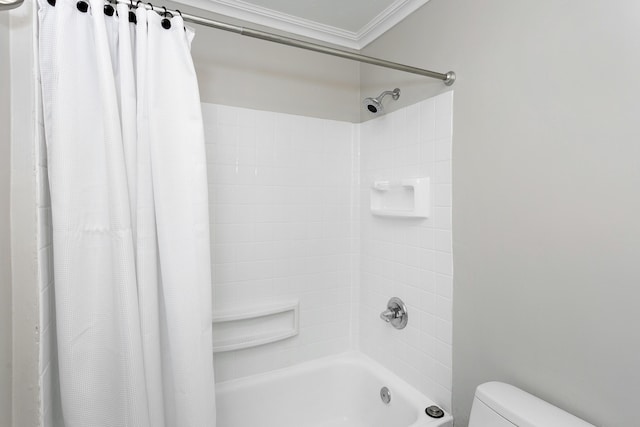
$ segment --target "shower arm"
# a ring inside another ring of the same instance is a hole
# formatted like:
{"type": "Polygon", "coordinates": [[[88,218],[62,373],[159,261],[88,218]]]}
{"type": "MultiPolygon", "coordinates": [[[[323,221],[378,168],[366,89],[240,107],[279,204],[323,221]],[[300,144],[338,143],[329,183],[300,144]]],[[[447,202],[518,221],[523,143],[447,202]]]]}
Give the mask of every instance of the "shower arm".
{"type": "MultiPolygon", "coordinates": [[[[249,37],[281,44],[343,58],[382,67],[442,80],[446,86],[450,86],[456,81],[456,73],[452,71],[441,73],[398,63],[339,49],[308,42],[263,31],[256,30],[240,26],[214,20],[173,10],[166,9],[163,7],[154,6],[149,3],[139,3],[141,6],[159,13],[168,13],[173,16],[178,14],[183,17],[184,21],[238,34],[249,37]]],[[[106,0],[115,5],[119,3],[130,5],[131,1],[119,0],[106,0]]]]}
{"type": "Polygon", "coordinates": [[[0,0],[0,11],[8,10],[13,9],[18,7],[22,4],[24,0],[0,0]]]}
{"type": "Polygon", "coordinates": [[[394,100],[397,100],[399,98],[400,94],[400,90],[397,88],[392,91],[385,91],[380,94],[376,99],[381,102],[384,97],[388,95],[391,95],[394,100]]]}

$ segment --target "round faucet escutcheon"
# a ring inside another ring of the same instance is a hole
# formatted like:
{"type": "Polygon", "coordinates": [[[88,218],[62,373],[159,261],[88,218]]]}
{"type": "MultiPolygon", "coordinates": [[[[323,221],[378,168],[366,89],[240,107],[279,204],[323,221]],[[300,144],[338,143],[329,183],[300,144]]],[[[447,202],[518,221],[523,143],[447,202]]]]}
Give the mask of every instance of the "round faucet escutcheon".
{"type": "Polygon", "coordinates": [[[407,308],[405,304],[400,298],[396,297],[392,297],[387,304],[387,309],[380,314],[380,318],[386,322],[391,324],[394,328],[398,329],[402,329],[406,327],[408,323],[408,313],[407,308]]]}

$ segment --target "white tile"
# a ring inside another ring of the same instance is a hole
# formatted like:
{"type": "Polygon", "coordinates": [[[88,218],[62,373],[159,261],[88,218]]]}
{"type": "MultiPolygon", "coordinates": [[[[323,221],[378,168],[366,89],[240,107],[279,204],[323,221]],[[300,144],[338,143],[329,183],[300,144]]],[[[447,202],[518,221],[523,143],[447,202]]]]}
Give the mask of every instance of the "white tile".
{"type": "Polygon", "coordinates": [[[452,141],[450,137],[444,137],[436,139],[435,144],[434,160],[437,162],[451,160],[452,146],[452,141]]]}
{"type": "Polygon", "coordinates": [[[453,273],[452,257],[450,253],[436,251],[435,258],[435,262],[434,269],[437,273],[445,275],[452,275],[453,273]]]}
{"type": "Polygon", "coordinates": [[[452,375],[452,371],[450,368],[443,365],[436,362],[434,372],[434,377],[435,381],[445,388],[451,390],[452,375]]]}
{"type": "Polygon", "coordinates": [[[423,357],[423,360],[425,360],[425,363],[423,363],[424,374],[428,375],[430,367],[428,362],[431,357],[435,357],[435,354],[437,350],[437,344],[439,341],[432,334],[421,331],[418,343],[419,343],[419,349],[425,356],[429,356],[429,358],[423,357]]]}
{"type": "Polygon", "coordinates": [[[420,124],[421,128],[421,141],[432,141],[435,137],[435,120],[436,116],[435,107],[435,102],[433,98],[420,102],[421,116],[421,120],[420,124]]]}
{"type": "Polygon", "coordinates": [[[434,358],[441,364],[447,367],[451,368],[452,364],[452,346],[439,340],[435,340],[433,343],[433,350],[434,358]]]}
{"type": "Polygon", "coordinates": [[[446,298],[452,299],[453,295],[453,277],[439,274],[435,274],[436,292],[437,294],[446,298]]]}
{"type": "Polygon", "coordinates": [[[445,139],[451,139],[453,131],[452,128],[452,117],[449,115],[436,115],[435,124],[435,136],[434,136],[436,140],[445,139]]]}
{"type": "Polygon", "coordinates": [[[235,126],[238,125],[239,117],[239,113],[240,109],[238,108],[226,106],[219,106],[216,110],[216,119],[217,119],[216,123],[222,125],[231,125],[235,126]]]}
{"type": "Polygon", "coordinates": [[[440,117],[443,116],[451,116],[453,113],[453,92],[449,91],[438,96],[434,98],[435,102],[435,106],[436,116],[440,117]]]}
{"type": "Polygon", "coordinates": [[[212,144],[219,144],[238,145],[238,127],[227,124],[218,124],[209,128],[211,132],[208,139],[207,138],[207,143],[212,144]]]}
{"type": "Polygon", "coordinates": [[[419,244],[421,248],[426,249],[435,249],[435,231],[430,228],[420,228],[417,233],[419,234],[419,244]]]}
{"type": "Polygon", "coordinates": [[[425,290],[423,289],[420,293],[420,310],[426,313],[433,314],[436,312],[436,296],[434,292],[430,290],[425,290]]]}
{"type": "Polygon", "coordinates": [[[419,249],[419,262],[417,266],[423,270],[432,271],[434,267],[435,259],[435,252],[431,250],[425,249],[419,249]]]}
{"type": "Polygon", "coordinates": [[[436,318],[436,337],[440,340],[447,344],[452,345],[452,326],[451,322],[448,322],[439,318],[436,318]]]}
{"type": "Polygon", "coordinates": [[[437,251],[451,253],[452,251],[452,235],[451,231],[447,230],[439,230],[434,230],[435,236],[435,248],[437,251]]]}
{"type": "Polygon", "coordinates": [[[431,270],[420,270],[420,281],[419,288],[426,292],[434,293],[436,289],[435,280],[435,273],[431,270]]]}
{"type": "Polygon", "coordinates": [[[217,123],[217,113],[218,105],[214,104],[206,103],[202,103],[201,106],[203,121],[205,124],[210,123],[217,123]]]}
{"type": "Polygon", "coordinates": [[[449,184],[452,182],[451,169],[451,160],[441,161],[435,162],[434,183],[439,184],[449,184]]]}
{"type": "Polygon", "coordinates": [[[451,230],[452,225],[451,220],[451,207],[435,207],[434,212],[434,216],[435,228],[446,230],[451,230]]]}
{"type": "Polygon", "coordinates": [[[448,298],[440,296],[436,296],[436,309],[435,313],[437,317],[448,322],[452,322],[452,301],[448,298]]]}
{"type": "Polygon", "coordinates": [[[420,313],[420,324],[421,332],[430,336],[434,338],[436,337],[436,320],[434,315],[425,311],[420,313]]]}
{"type": "MultiPolygon", "coordinates": [[[[420,144],[420,161],[421,165],[428,165],[436,161],[436,140],[430,140],[424,142],[420,144]]],[[[443,147],[438,147],[442,150],[443,147]]]]}
{"type": "Polygon", "coordinates": [[[297,338],[234,355],[216,356],[217,381],[265,371],[357,347],[391,369],[422,390],[431,390],[431,394],[449,406],[450,399],[452,263],[451,258],[451,141],[452,95],[451,91],[360,125],[222,106],[206,106],[204,115],[208,138],[209,181],[212,188],[212,256],[215,262],[215,308],[250,300],[257,303],[295,297],[301,299],[301,333],[297,338]],[[372,217],[369,210],[369,187],[375,179],[395,179],[430,175],[433,184],[432,217],[424,221],[372,217]],[[410,327],[398,332],[377,318],[393,295],[403,296],[411,311],[410,327]],[[379,346],[382,342],[395,343],[399,346],[379,346]]]}

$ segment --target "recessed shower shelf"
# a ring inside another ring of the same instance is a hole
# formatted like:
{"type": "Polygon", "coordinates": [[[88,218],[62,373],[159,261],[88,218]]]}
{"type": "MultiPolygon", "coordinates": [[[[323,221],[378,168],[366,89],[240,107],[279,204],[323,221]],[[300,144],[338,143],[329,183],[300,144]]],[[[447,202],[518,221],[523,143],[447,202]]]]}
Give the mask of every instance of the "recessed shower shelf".
{"type": "Polygon", "coordinates": [[[395,181],[379,180],[374,182],[370,191],[370,208],[372,213],[378,216],[401,217],[428,218],[430,213],[430,181],[429,177],[422,177],[420,178],[403,179],[399,181],[395,181]]]}
{"type": "Polygon", "coordinates": [[[299,302],[296,300],[284,303],[259,306],[254,306],[236,310],[216,313],[213,317],[213,352],[216,353],[236,350],[258,346],[286,339],[299,334],[299,302]]]}

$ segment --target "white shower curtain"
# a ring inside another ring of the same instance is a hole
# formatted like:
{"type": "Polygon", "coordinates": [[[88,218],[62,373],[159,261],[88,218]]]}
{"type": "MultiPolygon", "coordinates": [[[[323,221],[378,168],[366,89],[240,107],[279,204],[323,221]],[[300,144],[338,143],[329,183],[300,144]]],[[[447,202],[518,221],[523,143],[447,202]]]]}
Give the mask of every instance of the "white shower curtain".
{"type": "Polygon", "coordinates": [[[62,411],[66,427],[215,427],[214,384],[212,354],[208,200],[202,119],[195,72],[190,53],[192,30],[186,29],[180,16],[164,17],[143,7],[130,10],[138,24],[131,23],[129,6],[120,4],[112,17],[103,12],[104,1],[39,0],[40,67],[52,210],[57,337],[62,411]]]}

